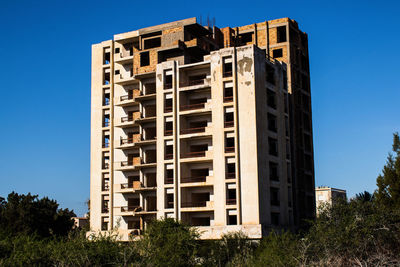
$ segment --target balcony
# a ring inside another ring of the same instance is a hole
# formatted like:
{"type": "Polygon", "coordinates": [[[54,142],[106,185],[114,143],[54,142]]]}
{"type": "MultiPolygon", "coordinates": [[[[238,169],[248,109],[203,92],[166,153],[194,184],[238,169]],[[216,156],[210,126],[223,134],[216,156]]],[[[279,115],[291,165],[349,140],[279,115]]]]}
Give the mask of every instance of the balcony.
{"type": "Polygon", "coordinates": [[[129,127],[134,125],[137,121],[141,119],[141,113],[138,111],[134,112],[133,112],[127,116],[121,117],[120,122],[115,126],[120,127],[129,127]]]}
{"type": "Polygon", "coordinates": [[[142,211],[142,207],[138,206],[122,206],[121,208],[120,206],[120,211],[123,212],[138,212],[142,211]]]}
{"type": "Polygon", "coordinates": [[[122,146],[124,145],[133,144],[141,141],[142,139],[142,135],[140,134],[132,134],[134,135],[130,135],[132,136],[128,138],[123,138],[121,137],[120,141],[120,145],[122,146]]]}
{"type": "Polygon", "coordinates": [[[180,82],[179,85],[181,88],[184,87],[200,85],[204,85],[206,81],[206,78],[201,78],[203,79],[199,79],[189,80],[184,82],[180,82]]]}
{"type": "Polygon", "coordinates": [[[115,82],[116,84],[120,84],[122,85],[130,83],[134,81],[134,78],[133,69],[130,70],[120,74],[115,75],[115,82]]]}
{"type": "Polygon", "coordinates": [[[208,127],[205,126],[203,127],[189,128],[185,129],[181,129],[180,133],[183,134],[189,134],[198,133],[202,133],[206,132],[206,128],[208,127]]]}
{"type": "Polygon", "coordinates": [[[130,90],[127,95],[124,95],[120,96],[116,104],[116,105],[121,106],[127,106],[132,104],[135,103],[136,98],[142,95],[139,89],[133,89],[135,90],[130,90]]]}
{"type": "Polygon", "coordinates": [[[180,110],[181,112],[186,111],[186,112],[189,111],[202,110],[207,108],[208,110],[210,107],[210,100],[208,99],[207,101],[200,103],[190,104],[186,105],[182,105],[180,106],[180,110]]]}
{"type": "Polygon", "coordinates": [[[205,200],[203,201],[187,201],[181,202],[181,211],[184,212],[188,212],[205,211],[209,211],[214,209],[214,203],[213,201],[205,200]]]}
{"type": "Polygon", "coordinates": [[[181,158],[190,158],[205,157],[207,151],[198,151],[196,152],[191,152],[181,153],[181,158]]]}
{"type": "Polygon", "coordinates": [[[192,187],[205,186],[209,186],[213,184],[213,177],[211,176],[192,176],[188,177],[182,177],[181,180],[181,187],[192,187]]]}
{"type": "Polygon", "coordinates": [[[207,205],[207,201],[199,201],[197,202],[182,202],[181,205],[182,208],[186,208],[199,207],[206,207],[207,205]]]}
{"type": "Polygon", "coordinates": [[[181,183],[193,183],[206,182],[206,178],[208,177],[204,176],[197,176],[195,177],[182,177],[181,179],[181,183]]]}
{"type": "Polygon", "coordinates": [[[225,153],[234,153],[235,151],[235,147],[234,146],[232,147],[225,147],[225,153]]]}
{"type": "Polygon", "coordinates": [[[118,190],[117,191],[121,193],[131,193],[137,191],[148,191],[155,190],[156,188],[156,186],[145,186],[142,182],[138,181],[132,181],[134,182],[120,184],[120,189],[118,190]]]}

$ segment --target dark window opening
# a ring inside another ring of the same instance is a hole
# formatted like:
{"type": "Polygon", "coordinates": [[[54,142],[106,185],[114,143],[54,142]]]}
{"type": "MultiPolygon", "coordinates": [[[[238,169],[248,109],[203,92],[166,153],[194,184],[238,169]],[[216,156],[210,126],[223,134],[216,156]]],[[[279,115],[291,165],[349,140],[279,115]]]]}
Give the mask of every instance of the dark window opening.
{"type": "Polygon", "coordinates": [[[253,41],[253,37],[254,33],[252,32],[247,32],[249,33],[245,33],[239,34],[238,39],[238,43],[239,47],[240,45],[244,45],[251,44],[253,41]]]}
{"type": "Polygon", "coordinates": [[[103,127],[107,127],[110,126],[110,116],[109,114],[105,114],[104,116],[103,123],[103,127]]]}
{"type": "Polygon", "coordinates": [[[224,62],[223,67],[223,77],[232,77],[232,62],[224,62]]]}
{"type": "Polygon", "coordinates": [[[210,226],[210,218],[208,217],[193,217],[192,220],[191,225],[194,226],[210,226]]]}
{"type": "Polygon", "coordinates": [[[236,178],[236,174],[235,163],[227,163],[226,166],[226,179],[234,179],[236,178]]]}
{"type": "Polygon", "coordinates": [[[140,221],[138,220],[131,220],[133,221],[128,221],[128,229],[131,230],[136,229],[140,229],[140,221]]]}
{"type": "Polygon", "coordinates": [[[234,153],[235,151],[235,144],[234,137],[226,137],[225,140],[225,153],[234,153]]]}
{"type": "Polygon", "coordinates": [[[108,222],[107,222],[103,220],[101,224],[101,230],[104,231],[108,230],[108,222]]]}
{"type": "Polygon", "coordinates": [[[227,224],[230,225],[237,225],[237,215],[228,215],[227,224]]]}
{"type": "Polygon", "coordinates": [[[173,145],[166,145],[165,150],[165,158],[166,160],[173,159],[173,145]]]}
{"type": "Polygon", "coordinates": [[[270,190],[270,197],[271,205],[275,206],[279,206],[280,205],[280,201],[279,190],[278,188],[271,187],[270,190]]]}
{"type": "Polygon", "coordinates": [[[107,72],[105,74],[104,72],[103,84],[106,85],[110,84],[110,74],[111,73],[107,72]]]}
{"type": "Polygon", "coordinates": [[[115,48],[115,52],[116,54],[120,53],[120,48],[115,48]]]}
{"type": "Polygon", "coordinates": [[[236,189],[227,189],[226,198],[226,204],[229,205],[236,205],[236,189]]]}
{"type": "Polygon", "coordinates": [[[275,68],[270,65],[267,63],[265,64],[266,68],[266,78],[267,82],[271,83],[271,84],[275,85],[275,68]]]}
{"type": "Polygon", "coordinates": [[[104,65],[109,64],[110,64],[110,52],[106,52],[105,54],[104,52],[104,57],[103,64],[106,64],[104,65]]]}
{"type": "Polygon", "coordinates": [[[276,109],[277,106],[276,101],[276,93],[273,91],[268,89],[267,92],[267,102],[268,106],[274,109],[276,109]]]}
{"type": "Polygon", "coordinates": [[[120,74],[120,70],[115,70],[115,75],[119,75],[120,74]]]}
{"type": "Polygon", "coordinates": [[[173,194],[166,194],[166,199],[165,208],[173,208],[174,206],[174,198],[173,194]]]}
{"type": "Polygon", "coordinates": [[[144,49],[149,49],[159,47],[161,46],[161,38],[159,37],[155,38],[149,39],[144,40],[144,49]]]}
{"type": "Polygon", "coordinates": [[[279,181],[278,164],[278,163],[273,162],[269,162],[269,176],[270,180],[275,181],[279,181]]]}
{"type": "Polygon", "coordinates": [[[272,131],[273,132],[277,132],[277,117],[274,115],[270,113],[269,112],[267,116],[268,118],[268,130],[272,131]]]}
{"type": "Polygon", "coordinates": [[[172,112],[173,108],[172,105],[173,101],[172,98],[167,98],[169,99],[165,99],[164,106],[164,112],[169,113],[167,112],[172,112]]]}
{"type": "Polygon", "coordinates": [[[304,134],[304,147],[307,152],[311,152],[312,149],[311,140],[310,136],[308,134],[304,134]]]}
{"type": "Polygon", "coordinates": [[[104,106],[108,106],[110,103],[110,93],[105,93],[104,95],[103,104],[104,106]]]}
{"type": "Polygon", "coordinates": [[[286,26],[280,26],[278,27],[277,28],[277,41],[278,43],[285,42],[286,42],[286,26]]]}
{"type": "Polygon", "coordinates": [[[172,135],[173,131],[173,123],[171,120],[170,122],[166,122],[165,125],[165,131],[164,135],[167,136],[168,136],[172,135]]]}
{"type": "Polygon", "coordinates": [[[304,155],[304,168],[307,170],[312,171],[313,165],[312,167],[313,163],[312,165],[312,159],[310,155],[304,155]]]}
{"type": "Polygon", "coordinates": [[[225,128],[233,127],[234,125],[234,117],[233,112],[227,112],[229,113],[225,113],[225,128]]]}
{"type": "Polygon", "coordinates": [[[166,169],[165,174],[165,184],[171,184],[173,183],[173,179],[174,173],[173,169],[166,169]]]}
{"type": "Polygon", "coordinates": [[[283,49],[279,48],[281,49],[276,49],[272,51],[273,53],[273,58],[278,58],[283,57],[283,49]]]}
{"type": "Polygon", "coordinates": [[[268,138],[269,150],[269,154],[274,156],[278,156],[278,143],[276,139],[270,137],[268,138]]]}
{"type": "Polygon", "coordinates": [[[311,130],[311,122],[310,117],[307,113],[303,113],[303,124],[304,130],[309,131],[311,130]]]}
{"type": "Polygon", "coordinates": [[[231,87],[225,87],[224,90],[224,97],[223,101],[226,102],[232,102],[233,100],[233,88],[231,87]]]}
{"type": "Polygon", "coordinates": [[[271,215],[271,221],[272,225],[276,225],[275,226],[279,225],[279,220],[280,214],[275,212],[272,212],[271,215]]]}
{"type": "Polygon", "coordinates": [[[148,51],[146,52],[142,52],[140,55],[140,65],[141,67],[150,65],[150,56],[148,51]]]}
{"type": "Polygon", "coordinates": [[[172,77],[172,75],[165,75],[164,84],[164,89],[171,89],[173,84],[172,77]]]}

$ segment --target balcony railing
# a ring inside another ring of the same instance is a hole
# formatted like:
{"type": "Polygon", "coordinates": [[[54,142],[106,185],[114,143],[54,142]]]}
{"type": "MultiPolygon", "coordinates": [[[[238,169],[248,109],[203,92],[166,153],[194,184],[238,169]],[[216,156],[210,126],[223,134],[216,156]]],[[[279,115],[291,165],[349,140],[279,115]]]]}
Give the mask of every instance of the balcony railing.
{"type": "Polygon", "coordinates": [[[122,123],[135,121],[136,120],[140,118],[141,117],[139,112],[137,113],[136,113],[123,117],[121,117],[121,121],[122,123]]]}
{"type": "Polygon", "coordinates": [[[128,161],[122,161],[121,163],[121,167],[134,166],[139,165],[143,163],[142,159],[139,157],[134,157],[132,160],[128,161]]]}
{"type": "Polygon", "coordinates": [[[142,136],[139,134],[135,134],[131,137],[127,138],[122,138],[120,139],[120,143],[121,145],[130,144],[137,142],[143,141],[142,140],[142,136]]]}
{"type": "Polygon", "coordinates": [[[182,177],[181,179],[181,183],[189,183],[202,182],[206,182],[206,177],[204,176],[198,176],[196,177],[182,177]]]}
{"type": "Polygon", "coordinates": [[[205,83],[205,79],[195,79],[197,80],[192,80],[185,82],[180,82],[180,87],[184,87],[197,85],[201,85],[205,83]]]}
{"type": "Polygon", "coordinates": [[[173,85],[172,83],[165,83],[164,85],[164,89],[171,89],[173,85]]]}
{"type": "Polygon", "coordinates": [[[235,151],[235,147],[225,147],[225,153],[234,153],[235,151]]]}
{"type": "Polygon", "coordinates": [[[138,206],[124,206],[122,207],[121,208],[121,212],[137,212],[142,210],[142,207],[138,206]]]}
{"type": "Polygon", "coordinates": [[[181,129],[180,133],[182,134],[186,134],[199,133],[205,132],[206,127],[204,126],[205,127],[189,128],[185,129],[181,129]]]}
{"type": "Polygon", "coordinates": [[[181,158],[186,158],[201,157],[205,157],[206,153],[206,151],[199,151],[195,152],[189,152],[183,153],[181,154],[181,158]]]}
{"type": "Polygon", "coordinates": [[[181,205],[182,208],[200,207],[206,207],[207,205],[207,201],[199,201],[195,202],[182,202],[181,205]]]}
{"type": "Polygon", "coordinates": [[[103,165],[103,169],[109,169],[110,165],[109,163],[104,163],[103,165]]]}
{"type": "Polygon", "coordinates": [[[171,136],[173,134],[173,130],[165,130],[164,133],[165,136],[171,136]]]}
{"type": "Polygon", "coordinates": [[[228,97],[224,97],[223,100],[224,103],[228,102],[232,102],[233,100],[233,96],[226,96],[228,97]]]}
{"type": "Polygon", "coordinates": [[[234,126],[234,121],[227,121],[224,123],[224,127],[226,128],[229,128],[234,126]]]}
{"type": "Polygon", "coordinates": [[[165,154],[165,160],[168,160],[173,159],[173,153],[167,153],[169,154],[165,154]]]}
{"type": "Polygon", "coordinates": [[[235,179],[236,177],[236,173],[234,172],[229,172],[231,173],[226,173],[226,179],[235,179]]]}
{"type": "Polygon", "coordinates": [[[105,142],[104,144],[103,142],[103,148],[109,148],[110,144],[109,142],[105,142]]]}
{"type": "Polygon", "coordinates": [[[125,183],[121,184],[121,189],[128,189],[132,188],[135,189],[142,188],[143,186],[143,184],[139,181],[135,181],[130,183],[125,183]]]}
{"type": "Polygon", "coordinates": [[[236,205],[236,199],[226,199],[226,205],[236,205]]]}
{"type": "Polygon", "coordinates": [[[109,127],[110,125],[110,121],[104,121],[103,123],[103,127],[109,127]]]}
{"type": "Polygon", "coordinates": [[[166,113],[172,112],[173,111],[173,107],[171,106],[165,106],[164,111],[166,113]]]}
{"type": "Polygon", "coordinates": [[[167,184],[173,184],[173,178],[171,177],[166,177],[164,181],[166,185],[167,184]]]}
{"type": "Polygon", "coordinates": [[[192,110],[203,109],[205,107],[205,103],[198,103],[198,104],[182,105],[180,107],[180,111],[185,111],[192,110]]]}

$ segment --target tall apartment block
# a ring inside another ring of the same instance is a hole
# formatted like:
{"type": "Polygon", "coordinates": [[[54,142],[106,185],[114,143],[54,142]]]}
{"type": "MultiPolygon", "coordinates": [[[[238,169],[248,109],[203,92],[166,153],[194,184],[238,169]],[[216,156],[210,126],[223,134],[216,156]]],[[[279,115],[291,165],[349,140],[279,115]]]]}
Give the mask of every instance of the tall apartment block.
{"type": "Polygon", "coordinates": [[[170,217],[199,228],[203,239],[218,239],[223,233],[241,230],[252,238],[260,238],[272,229],[297,229],[304,219],[315,217],[313,146],[307,35],[299,30],[297,23],[289,18],[278,19],[234,28],[204,27],[191,18],[116,35],[113,39],[92,46],[91,161],[90,227],[93,233],[117,228],[123,240],[140,235],[151,220],[170,217]]]}

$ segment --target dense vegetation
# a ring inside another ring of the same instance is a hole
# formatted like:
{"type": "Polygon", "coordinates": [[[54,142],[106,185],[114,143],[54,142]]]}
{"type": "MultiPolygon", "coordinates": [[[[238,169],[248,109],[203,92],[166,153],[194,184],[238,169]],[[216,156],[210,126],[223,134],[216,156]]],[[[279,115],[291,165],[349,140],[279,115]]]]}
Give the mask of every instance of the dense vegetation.
{"type": "Polygon", "coordinates": [[[306,231],[296,234],[289,232],[276,233],[272,232],[260,241],[251,241],[241,232],[227,234],[220,241],[198,241],[199,233],[194,229],[172,219],[166,219],[152,222],[144,233],[143,238],[135,242],[123,243],[117,242],[117,235],[112,230],[105,236],[92,237],[91,242],[86,238],[85,231],[77,230],[67,232],[62,230],[72,226],[66,219],[73,212],[58,209],[58,205],[53,201],[46,199],[39,200],[36,196],[11,194],[7,200],[0,200],[0,262],[0,266],[387,266],[400,265],[400,145],[399,136],[394,134],[393,153],[389,157],[381,175],[377,179],[378,190],[373,194],[364,191],[349,201],[342,201],[332,206],[327,205],[322,208],[317,220],[309,222],[310,227],[306,231]],[[35,222],[37,218],[42,218],[40,222],[35,222]],[[51,217],[44,220],[43,216],[51,217]]]}

